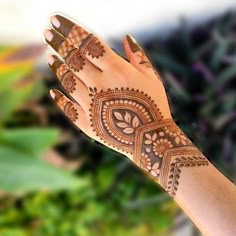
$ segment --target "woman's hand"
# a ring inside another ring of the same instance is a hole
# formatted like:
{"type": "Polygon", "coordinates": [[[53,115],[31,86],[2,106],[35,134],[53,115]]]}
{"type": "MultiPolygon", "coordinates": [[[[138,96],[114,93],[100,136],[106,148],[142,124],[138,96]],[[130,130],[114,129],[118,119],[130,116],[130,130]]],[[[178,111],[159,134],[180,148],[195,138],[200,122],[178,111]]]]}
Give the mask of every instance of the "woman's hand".
{"type": "Polygon", "coordinates": [[[52,69],[71,98],[69,98],[57,90],[52,90],[51,95],[65,114],[88,136],[127,156],[151,178],[158,183],[168,192],[191,219],[205,235],[230,236],[236,235],[235,225],[236,203],[236,190],[234,185],[212,165],[177,126],[172,119],[164,87],[160,77],[152,66],[141,47],[128,35],[123,42],[128,62],[116,54],[101,40],[80,26],[61,16],[57,15],[50,18],[54,29],[44,31],[46,40],[64,60],[62,61],[56,56],[49,56],[49,64],[52,69]]]}
{"type": "Polygon", "coordinates": [[[149,61],[143,50],[131,36],[126,36],[123,42],[128,62],[115,53],[112,49],[96,36],[62,16],[56,15],[51,18],[51,22],[54,29],[46,30],[45,37],[47,42],[61,57],[63,61],[56,56],[49,56],[49,64],[61,82],[66,91],[74,99],[73,101],[57,90],[52,90],[51,95],[63,111],[85,134],[111,148],[127,156],[165,189],[170,195],[174,196],[177,190],[181,169],[186,166],[194,167],[207,165],[208,162],[176,125],[171,116],[166,94],[163,84],[158,74],[149,61]]]}

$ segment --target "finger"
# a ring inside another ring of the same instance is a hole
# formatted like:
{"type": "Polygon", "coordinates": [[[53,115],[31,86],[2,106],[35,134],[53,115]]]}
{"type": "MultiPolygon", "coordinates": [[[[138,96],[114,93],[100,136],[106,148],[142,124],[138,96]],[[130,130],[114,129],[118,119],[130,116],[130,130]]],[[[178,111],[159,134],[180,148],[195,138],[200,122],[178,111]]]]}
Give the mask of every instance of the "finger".
{"type": "Polygon", "coordinates": [[[85,108],[86,107],[88,107],[89,103],[88,89],[84,82],[73,73],[66,64],[63,63],[58,57],[54,55],[50,55],[48,59],[48,63],[53,72],[55,73],[62,85],[66,92],[72,96],[76,101],[80,101],[81,106],[85,108]]]}
{"type": "Polygon", "coordinates": [[[142,48],[131,35],[127,35],[124,40],[124,46],[126,55],[131,64],[136,67],[139,71],[148,77],[155,79],[160,79],[160,75],[158,73],[152,65],[150,61],[142,48]]]}
{"type": "Polygon", "coordinates": [[[87,133],[89,133],[89,125],[88,120],[86,116],[84,111],[81,106],[73,102],[64,95],[59,91],[55,89],[51,90],[50,89],[50,94],[53,99],[57,104],[58,106],[70,120],[84,132],[87,133]]]}
{"type": "Polygon", "coordinates": [[[81,53],[91,62],[102,70],[106,70],[110,67],[111,63],[118,59],[119,57],[112,49],[96,36],[95,36],[90,32],[77,24],[66,18],[60,15],[56,15],[51,17],[51,22],[53,27],[61,34],[70,41],[71,44],[80,49],[81,53]]]}
{"type": "Polygon", "coordinates": [[[62,37],[59,33],[52,29],[50,30],[46,29],[44,33],[46,40],[51,47],[60,54],[63,59],[64,59],[66,64],[86,85],[93,86],[95,82],[94,79],[99,77],[100,75],[101,77],[101,71],[89,61],[80,53],[79,49],[76,49],[69,41],[62,37]]]}

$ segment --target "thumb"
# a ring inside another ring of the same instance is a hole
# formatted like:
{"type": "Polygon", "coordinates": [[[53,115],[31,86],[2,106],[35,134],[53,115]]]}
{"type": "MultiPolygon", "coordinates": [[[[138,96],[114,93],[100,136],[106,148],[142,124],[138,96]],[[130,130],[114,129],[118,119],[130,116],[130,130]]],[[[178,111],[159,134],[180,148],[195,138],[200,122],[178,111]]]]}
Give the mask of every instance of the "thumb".
{"type": "Polygon", "coordinates": [[[131,35],[127,35],[123,41],[123,43],[126,55],[131,64],[142,73],[147,76],[154,79],[160,79],[160,76],[153,66],[145,53],[143,49],[131,35]]]}

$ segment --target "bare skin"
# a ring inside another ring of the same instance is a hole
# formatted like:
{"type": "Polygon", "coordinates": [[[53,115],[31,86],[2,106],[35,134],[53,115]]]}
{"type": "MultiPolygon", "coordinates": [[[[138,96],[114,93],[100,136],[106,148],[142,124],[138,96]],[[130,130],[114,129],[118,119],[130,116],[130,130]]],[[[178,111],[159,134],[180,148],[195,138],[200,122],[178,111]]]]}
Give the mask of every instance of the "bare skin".
{"type": "Polygon", "coordinates": [[[59,15],[51,16],[52,29],[45,30],[44,34],[47,42],[57,53],[61,58],[52,54],[48,60],[49,65],[56,75],[67,92],[74,100],[70,99],[58,90],[51,90],[50,94],[67,117],[79,127],[85,134],[112,149],[125,155],[152,179],[167,191],[205,235],[225,235],[230,236],[236,235],[236,229],[234,219],[236,215],[236,189],[233,183],[217,170],[179,128],[172,118],[165,90],[160,76],[153,67],[143,50],[131,36],[126,36],[123,42],[128,62],[115,53],[107,44],[87,30],[64,17],[59,15]]]}

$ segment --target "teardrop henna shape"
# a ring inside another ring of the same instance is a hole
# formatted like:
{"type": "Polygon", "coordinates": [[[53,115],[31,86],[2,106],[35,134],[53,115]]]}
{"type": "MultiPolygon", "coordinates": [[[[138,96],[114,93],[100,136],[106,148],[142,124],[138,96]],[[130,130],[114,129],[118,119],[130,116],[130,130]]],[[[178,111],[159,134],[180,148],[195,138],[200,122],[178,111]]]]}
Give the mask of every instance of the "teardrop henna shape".
{"type": "MultiPolygon", "coordinates": [[[[162,116],[159,110],[152,100],[148,95],[143,93],[138,90],[131,90],[122,88],[122,89],[109,90],[105,92],[101,91],[97,93],[89,94],[94,97],[92,98],[91,111],[91,117],[92,125],[97,135],[103,139],[103,141],[125,152],[133,153],[133,149],[135,134],[135,130],[143,125],[157,120],[161,120],[162,116]],[[102,115],[101,119],[94,119],[95,116],[96,118],[98,113],[102,115]]],[[[91,92],[97,89],[90,88],[91,92]]]]}

